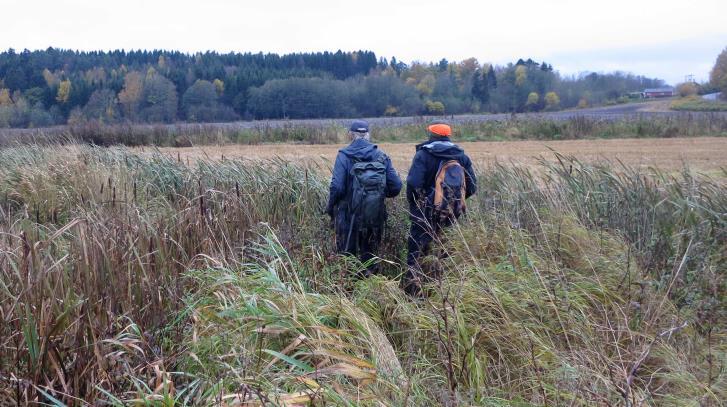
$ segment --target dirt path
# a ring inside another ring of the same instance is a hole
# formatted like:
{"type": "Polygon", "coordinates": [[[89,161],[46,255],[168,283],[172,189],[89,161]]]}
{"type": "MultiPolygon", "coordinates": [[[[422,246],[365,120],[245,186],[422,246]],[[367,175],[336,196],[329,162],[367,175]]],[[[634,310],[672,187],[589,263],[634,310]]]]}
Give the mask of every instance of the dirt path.
{"type": "MultiPolygon", "coordinates": [[[[655,166],[665,170],[680,170],[685,164],[705,173],[720,174],[720,168],[727,168],[727,138],[701,137],[696,138],[642,139],[613,139],[553,141],[466,142],[460,144],[478,166],[487,166],[496,162],[532,165],[536,163],[539,156],[554,160],[554,151],[567,155],[572,155],[583,161],[594,162],[605,160],[620,160],[630,166],[646,167],[655,166]]],[[[313,161],[325,164],[332,163],[338,150],[343,145],[312,145],[274,144],[251,146],[245,145],[209,146],[186,148],[160,148],[162,152],[184,160],[194,160],[202,158],[219,159],[241,158],[248,159],[281,157],[289,160],[309,162],[313,161]]],[[[407,170],[414,152],[414,144],[410,143],[380,144],[382,149],[390,155],[397,169],[403,172],[407,170]]]]}

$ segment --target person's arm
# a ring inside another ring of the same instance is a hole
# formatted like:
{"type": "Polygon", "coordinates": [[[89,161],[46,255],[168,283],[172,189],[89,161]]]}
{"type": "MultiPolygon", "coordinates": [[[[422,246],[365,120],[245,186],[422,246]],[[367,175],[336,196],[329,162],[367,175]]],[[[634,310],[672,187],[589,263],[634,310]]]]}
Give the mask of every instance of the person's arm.
{"type": "Polygon", "coordinates": [[[391,198],[396,197],[400,192],[402,188],[402,182],[399,176],[393,166],[389,157],[387,155],[386,160],[386,197],[391,198]]]}
{"type": "Polygon", "coordinates": [[[346,169],[346,160],[344,154],[338,153],[332,172],[328,204],[326,208],[326,213],[333,218],[335,207],[345,195],[346,169]]]}
{"type": "Polygon", "coordinates": [[[426,170],[426,166],[424,161],[426,153],[420,150],[414,156],[407,178],[407,199],[410,204],[415,204],[419,197],[418,192],[423,188],[424,184],[426,170]]]}
{"type": "Polygon", "coordinates": [[[464,164],[465,169],[466,189],[466,199],[473,195],[477,192],[477,181],[475,173],[473,169],[472,163],[469,157],[465,155],[465,166],[464,164]]]}

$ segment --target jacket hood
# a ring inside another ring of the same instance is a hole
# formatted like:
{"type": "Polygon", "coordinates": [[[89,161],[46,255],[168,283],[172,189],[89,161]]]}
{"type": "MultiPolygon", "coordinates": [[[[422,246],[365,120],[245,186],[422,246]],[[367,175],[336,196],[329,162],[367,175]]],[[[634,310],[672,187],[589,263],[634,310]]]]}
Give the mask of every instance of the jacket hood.
{"type": "Polygon", "coordinates": [[[417,146],[417,151],[422,149],[437,157],[448,159],[456,159],[461,156],[465,151],[448,139],[450,138],[442,137],[437,137],[417,146]]]}
{"type": "Polygon", "coordinates": [[[363,139],[355,139],[351,144],[344,148],[339,151],[344,154],[348,157],[353,159],[364,160],[373,160],[377,158],[380,153],[376,145],[370,142],[363,139]]]}

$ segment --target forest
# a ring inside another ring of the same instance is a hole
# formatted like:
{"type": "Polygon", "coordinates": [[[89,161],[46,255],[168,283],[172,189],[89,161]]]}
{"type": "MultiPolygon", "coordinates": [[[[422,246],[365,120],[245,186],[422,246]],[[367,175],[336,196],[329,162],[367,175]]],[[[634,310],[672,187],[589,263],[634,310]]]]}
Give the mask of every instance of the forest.
{"type": "Polygon", "coordinates": [[[0,127],[36,127],[93,122],[101,124],[134,123],[217,122],[258,119],[366,117],[548,111],[627,102],[629,93],[665,85],[662,80],[622,72],[604,73],[589,72],[574,76],[561,75],[551,64],[522,58],[506,65],[494,65],[471,58],[461,61],[417,62],[405,63],[395,58],[378,57],[372,51],[297,53],[283,55],[256,53],[186,53],[158,50],[84,52],[49,48],[45,50],[15,52],[12,48],[0,54],[0,127]]]}

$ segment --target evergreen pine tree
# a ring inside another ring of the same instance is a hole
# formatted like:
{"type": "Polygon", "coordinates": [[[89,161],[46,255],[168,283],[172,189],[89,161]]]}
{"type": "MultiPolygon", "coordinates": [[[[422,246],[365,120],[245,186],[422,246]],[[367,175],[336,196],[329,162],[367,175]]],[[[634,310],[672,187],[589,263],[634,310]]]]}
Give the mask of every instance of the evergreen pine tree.
{"type": "Polygon", "coordinates": [[[490,96],[489,93],[488,79],[479,67],[475,72],[473,76],[472,85],[472,95],[484,105],[488,104],[490,96]]]}

